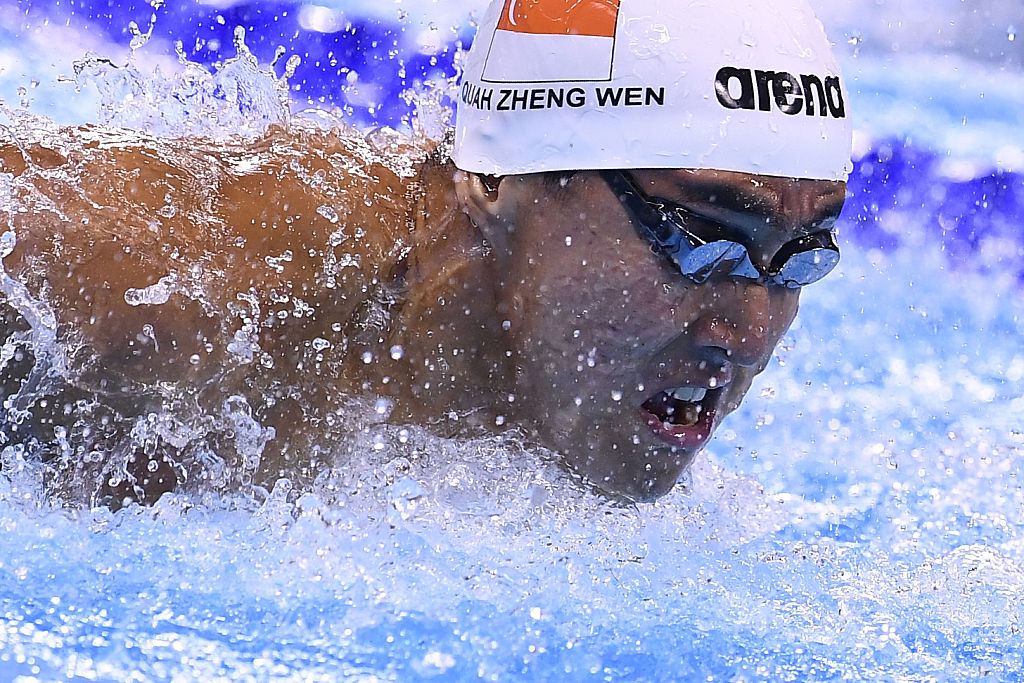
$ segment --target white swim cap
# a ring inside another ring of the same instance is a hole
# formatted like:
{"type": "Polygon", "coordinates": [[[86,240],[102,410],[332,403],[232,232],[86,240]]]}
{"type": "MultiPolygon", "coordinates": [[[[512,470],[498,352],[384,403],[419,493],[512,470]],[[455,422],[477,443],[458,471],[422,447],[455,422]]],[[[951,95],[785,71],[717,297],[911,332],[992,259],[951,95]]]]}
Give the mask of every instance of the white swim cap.
{"type": "Polygon", "coordinates": [[[796,178],[845,180],[851,169],[852,130],[847,105],[847,92],[822,26],[803,0],[493,0],[480,26],[474,45],[466,57],[459,97],[453,158],[458,168],[473,172],[500,175],[566,170],[657,168],[717,169],[796,178]]]}

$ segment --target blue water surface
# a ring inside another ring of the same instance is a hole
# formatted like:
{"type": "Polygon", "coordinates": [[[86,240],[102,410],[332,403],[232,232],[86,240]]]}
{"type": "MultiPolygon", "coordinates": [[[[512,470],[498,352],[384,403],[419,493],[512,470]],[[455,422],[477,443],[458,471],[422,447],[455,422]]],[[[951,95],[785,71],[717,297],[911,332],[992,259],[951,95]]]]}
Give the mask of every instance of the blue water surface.
{"type": "MultiPolygon", "coordinates": [[[[7,452],[0,477],[0,680],[598,680],[1024,680],[1024,241],[1023,88],[1014,72],[1016,40],[1000,53],[984,34],[985,52],[958,45],[934,54],[902,52],[879,40],[888,33],[869,14],[825,9],[860,111],[851,195],[841,222],[844,259],[838,273],[805,293],[797,322],[744,403],[697,462],[686,486],[653,505],[618,508],[568,484],[543,456],[512,439],[449,440],[418,431],[379,450],[368,436],[353,463],[327,474],[313,491],[294,493],[286,482],[258,496],[165,497],[151,508],[67,510],[43,496],[38,467],[7,452]]],[[[246,44],[265,66],[281,43],[304,60],[289,83],[295,110],[314,106],[360,125],[408,125],[412,105],[402,92],[453,76],[457,43],[470,41],[474,2],[325,2],[296,3],[93,2],[0,4],[0,89],[7,103],[63,122],[106,121],[96,82],[59,83],[90,50],[125,64],[133,20],[146,32],[155,13],[154,37],[132,57],[145,84],[161,84],[142,67],[176,63],[172,41],[183,40],[187,59],[210,68],[235,56],[234,28],[246,27],[246,44]]],[[[942,4],[934,25],[955,16],[942,4]]],[[[904,4],[921,13],[934,3],[904,4]]]]}

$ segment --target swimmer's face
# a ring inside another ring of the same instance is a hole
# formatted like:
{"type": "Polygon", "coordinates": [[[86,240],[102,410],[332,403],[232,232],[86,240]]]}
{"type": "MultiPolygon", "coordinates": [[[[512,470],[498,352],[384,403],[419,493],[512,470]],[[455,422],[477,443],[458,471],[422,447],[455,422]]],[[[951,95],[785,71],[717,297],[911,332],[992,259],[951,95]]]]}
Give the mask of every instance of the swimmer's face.
{"type": "MultiPolygon", "coordinates": [[[[537,176],[506,178],[498,190],[512,231],[503,276],[514,348],[518,354],[518,416],[567,457],[570,466],[601,488],[635,499],[651,499],[669,491],[727,414],[735,410],[796,315],[800,290],[719,273],[698,285],[645,242],[621,200],[597,172],[575,173],[560,190],[537,176]]],[[[671,201],[707,218],[687,223],[692,232],[709,241],[726,237],[744,245],[756,267],[766,273],[777,254],[802,237],[832,228],[845,199],[845,183],[786,179],[727,172],[682,170],[678,171],[636,171],[629,174],[646,195],[671,201]]]]}

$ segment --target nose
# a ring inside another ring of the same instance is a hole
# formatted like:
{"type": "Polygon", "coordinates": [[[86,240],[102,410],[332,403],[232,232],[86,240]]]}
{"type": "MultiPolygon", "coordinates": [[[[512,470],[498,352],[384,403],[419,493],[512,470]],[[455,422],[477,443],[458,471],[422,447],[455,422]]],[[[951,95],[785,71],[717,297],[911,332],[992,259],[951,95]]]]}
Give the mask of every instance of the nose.
{"type": "Polygon", "coordinates": [[[700,316],[690,326],[691,340],[708,360],[731,363],[743,367],[754,367],[764,362],[774,350],[780,324],[776,317],[773,294],[765,284],[733,279],[725,282],[707,285],[708,295],[702,303],[700,316]]]}

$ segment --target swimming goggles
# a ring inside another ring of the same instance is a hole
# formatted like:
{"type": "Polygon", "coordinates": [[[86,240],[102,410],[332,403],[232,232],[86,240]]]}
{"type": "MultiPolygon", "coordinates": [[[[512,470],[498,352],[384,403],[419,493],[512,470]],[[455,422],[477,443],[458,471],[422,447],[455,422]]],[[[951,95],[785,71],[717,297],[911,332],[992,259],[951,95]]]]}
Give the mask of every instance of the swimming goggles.
{"type": "Polygon", "coordinates": [[[825,277],[838,264],[840,256],[834,233],[828,229],[813,233],[787,243],[775,255],[767,272],[760,271],[753,263],[746,247],[736,241],[724,240],[707,241],[686,228],[689,220],[706,221],[710,220],[676,204],[648,196],[626,172],[619,170],[600,171],[603,177],[636,224],[638,230],[654,250],[670,260],[685,277],[698,284],[705,283],[713,274],[746,278],[793,289],[811,284],[825,277]]]}

